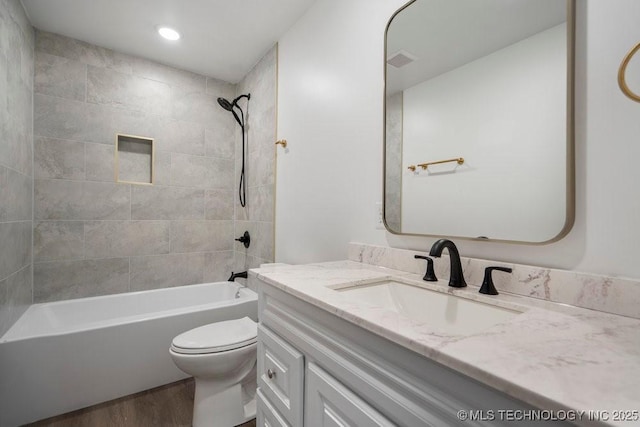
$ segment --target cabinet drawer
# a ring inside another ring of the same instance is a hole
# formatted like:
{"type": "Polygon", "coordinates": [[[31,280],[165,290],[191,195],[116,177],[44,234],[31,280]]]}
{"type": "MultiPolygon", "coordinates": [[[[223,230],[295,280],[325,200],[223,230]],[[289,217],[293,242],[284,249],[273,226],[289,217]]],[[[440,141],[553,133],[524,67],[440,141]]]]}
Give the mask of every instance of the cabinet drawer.
{"type": "Polygon", "coordinates": [[[257,404],[256,419],[257,427],[291,427],[283,418],[263,394],[260,388],[257,389],[257,404]]]}
{"type": "Polygon", "coordinates": [[[302,426],[302,420],[304,358],[302,354],[264,326],[258,325],[258,384],[263,394],[285,419],[290,424],[296,426],[302,426]]]}
{"type": "Polygon", "coordinates": [[[393,427],[395,425],[367,403],[325,371],[313,363],[308,363],[306,375],[306,394],[305,427],[325,427],[370,426],[393,427]]]}

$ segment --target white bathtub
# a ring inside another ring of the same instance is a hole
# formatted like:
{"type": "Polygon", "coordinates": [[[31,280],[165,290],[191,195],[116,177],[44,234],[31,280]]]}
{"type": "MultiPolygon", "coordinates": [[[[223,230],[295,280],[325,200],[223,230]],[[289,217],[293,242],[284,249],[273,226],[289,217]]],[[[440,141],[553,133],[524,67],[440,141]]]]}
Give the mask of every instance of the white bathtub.
{"type": "Polygon", "coordinates": [[[32,305],[4,336],[0,337],[0,426],[7,427],[19,425],[78,409],[183,379],[188,377],[174,366],[168,351],[173,337],[194,327],[218,321],[248,316],[255,320],[257,316],[257,293],[231,282],[221,282],[32,305]]]}

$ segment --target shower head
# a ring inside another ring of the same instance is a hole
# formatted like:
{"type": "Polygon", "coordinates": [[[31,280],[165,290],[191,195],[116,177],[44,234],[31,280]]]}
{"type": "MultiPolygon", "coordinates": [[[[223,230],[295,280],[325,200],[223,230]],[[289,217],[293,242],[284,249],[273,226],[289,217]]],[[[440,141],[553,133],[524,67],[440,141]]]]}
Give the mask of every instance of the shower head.
{"type": "Polygon", "coordinates": [[[235,104],[235,100],[233,104],[226,99],[224,98],[219,97],[218,99],[217,97],[217,101],[222,108],[228,111],[232,111],[233,108],[235,104]]]}
{"type": "Polygon", "coordinates": [[[231,112],[242,129],[242,167],[240,176],[239,193],[239,199],[242,207],[246,207],[246,192],[245,169],[245,128],[244,121],[245,117],[243,109],[238,105],[238,101],[243,98],[247,98],[247,101],[250,100],[250,94],[242,94],[234,99],[232,102],[222,97],[217,98],[218,104],[224,109],[231,112]],[[239,110],[241,117],[236,113],[236,109],[239,110]]]}
{"type": "Polygon", "coordinates": [[[227,99],[219,97],[217,100],[218,104],[224,109],[231,112],[236,120],[243,130],[244,130],[244,119],[241,120],[239,116],[237,114],[234,109],[234,107],[238,107],[243,115],[242,110],[237,104],[237,99],[233,101],[233,103],[229,102],[227,99]]]}

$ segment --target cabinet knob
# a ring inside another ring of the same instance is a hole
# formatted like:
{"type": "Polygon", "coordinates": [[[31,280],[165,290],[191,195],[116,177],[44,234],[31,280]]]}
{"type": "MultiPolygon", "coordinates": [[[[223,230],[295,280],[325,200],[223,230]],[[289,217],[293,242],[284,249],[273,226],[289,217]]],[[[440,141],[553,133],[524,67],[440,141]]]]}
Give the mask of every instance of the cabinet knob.
{"type": "Polygon", "coordinates": [[[272,371],[274,370],[268,369],[267,371],[267,375],[269,379],[273,379],[276,375],[276,372],[272,371]]]}
{"type": "Polygon", "coordinates": [[[287,140],[283,139],[284,140],[280,140],[275,143],[275,145],[280,145],[284,148],[288,147],[287,146],[287,140]]]}

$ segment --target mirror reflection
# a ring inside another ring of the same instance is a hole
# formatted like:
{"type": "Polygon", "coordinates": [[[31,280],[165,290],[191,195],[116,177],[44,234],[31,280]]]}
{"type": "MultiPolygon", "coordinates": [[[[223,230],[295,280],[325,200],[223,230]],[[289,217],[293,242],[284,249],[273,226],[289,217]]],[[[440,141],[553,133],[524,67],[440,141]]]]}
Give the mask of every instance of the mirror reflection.
{"type": "Polygon", "coordinates": [[[389,230],[394,233],[476,238],[538,243],[554,240],[566,233],[573,221],[572,150],[571,109],[571,60],[572,4],[564,0],[416,0],[399,12],[389,24],[386,43],[385,221],[389,230]]]}

